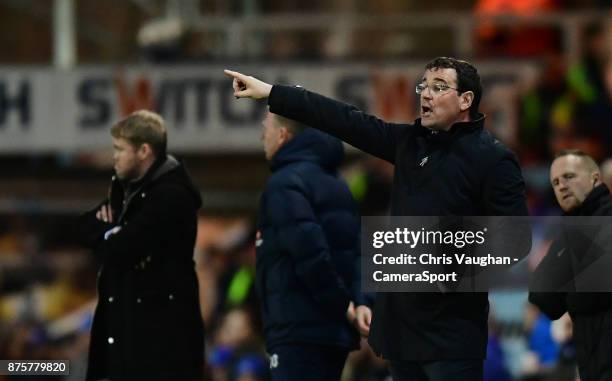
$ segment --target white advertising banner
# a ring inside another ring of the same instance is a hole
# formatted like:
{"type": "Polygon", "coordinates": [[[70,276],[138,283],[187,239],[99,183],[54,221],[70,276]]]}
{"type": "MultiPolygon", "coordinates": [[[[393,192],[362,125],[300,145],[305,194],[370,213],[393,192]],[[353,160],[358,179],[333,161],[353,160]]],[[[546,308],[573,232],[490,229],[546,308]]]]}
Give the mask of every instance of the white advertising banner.
{"type": "MultiPolygon", "coordinates": [[[[109,128],[113,123],[134,110],[145,108],[159,112],[165,117],[169,131],[169,146],[171,151],[192,152],[250,151],[260,150],[260,123],[267,108],[265,101],[237,100],[232,95],[231,80],[224,75],[222,65],[203,65],[199,66],[111,67],[83,67],[66,72],[45,68],[0,67],[0,152],[26,153],[31,152],[75,152],[110,148],[109,128]]],[[[422,74],[423,63],[396,63],[389,65],[379,65],[371,63],[322,64],[231,65],[231,69],[255,76],[272,83],[299,84],[309,89],[352,104],[367,112],[375,114],[387,120],[410,122],[416,117],[418,99],[414,93],[414,86],[422,74]]],[[[491,112],[501,112],[501,118],[496,118],[496,127],[511,140],[512,108],[500,94],[486,98],[493,91],[514,86],[518,80],[530,76],[533,70],[528,66],[509,65],[505,66],[489,65],[480,68],[486,91],[483,100],[491,112]]]]}

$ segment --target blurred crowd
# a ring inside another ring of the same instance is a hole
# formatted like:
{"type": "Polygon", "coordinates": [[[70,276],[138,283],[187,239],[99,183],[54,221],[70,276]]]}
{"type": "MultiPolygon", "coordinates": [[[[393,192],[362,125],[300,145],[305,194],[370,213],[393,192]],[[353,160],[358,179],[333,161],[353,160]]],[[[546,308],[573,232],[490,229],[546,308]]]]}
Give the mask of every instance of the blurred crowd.
{"type": "MultiPolygon", "coordinates": [[[[45,234],[51,227],[36,227],[36,216],[29,222],[15,216],[5,216],[2,220],[3,230],[0,240],[2,268],[0,277],[0,359],[70,360],[70,376],[46,378],[78,381],[84,378],[91,320],[96,301],[95,279],[97,265],[91,254],[73,249],[56,236],[45,234]]],[[[208,379],[214,381],[265,381],[268,375],[268,358],[263,344],[258,301],[254,291],[254,221],[252,217],[202,217],[194,258],[199,279],[202,316],[206,326],[206,358],[208,379]]],[[[576,376],[570,321],[568,317],[552,323],[527,302],[524,289],[510,292],[491,294],[492,308],[488,349],[485,371],[487,381],[534,380],[574,380],[576,376]]],[[[366,341],[362,340],[361,350],[350,354],[342,381],[390,381],[385,362],[374,356],[366,341]]],[[[13,379],[28,380],[28,375],[13,379]]],[[[12,380],[7,375],[0,380],[12,380]]],[[[31,379],[46,379],[40,376],[31,379]]]]}

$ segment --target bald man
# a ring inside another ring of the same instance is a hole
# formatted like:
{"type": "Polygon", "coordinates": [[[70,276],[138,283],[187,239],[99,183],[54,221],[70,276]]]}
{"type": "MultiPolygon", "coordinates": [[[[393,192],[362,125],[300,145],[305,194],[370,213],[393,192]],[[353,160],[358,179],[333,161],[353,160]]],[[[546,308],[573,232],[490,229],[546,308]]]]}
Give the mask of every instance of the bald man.
{"type": "MultiPolygon", "coordinates": [[[[595,238],[596,234],[588,235],[576,234],[589,230],[590,226],[575,225],[575,220],[566,227],[561,236],[553,242],[548,253],[535,270],[530,287],[529,301],[537,306],[551,319],[556,320],[568,312],[573,322],[573,333],[576,346],[576,354],[581,381],[612,381],[612,293],[604,292],[579,292],[578,282],[584,282],[586,271],[595,270],[604,275],[589,280],[591,286],[607,277],[609,262],[605,258],[611,254],[609,248],[596,245],[595,238]]],[[[565,216],[612,216],[612,197],[602,178],[599,168],[592,158],[580,150],[564,150],[559,153],[551,165],[550,180],[557,200],[565,216]]],[[[604,228],[609,219],[602,220],[600,228],[604,228]]]]}
{"type": "Polygon", "coordinates": [[[607,195],[609,194],[607,187],[602,184],[602,177],[599,168],[592,158],[579,150],[563,150],[557,156],[551,165],[550,174],[550,180],[554,190],[558,203],[565,214],[580,215],[591,215],[593,214],[581,211],[580,208],[590,194],[597,188],[600,190],[594,194],[592,198],[597,196],[601,193],[607,195]]]}

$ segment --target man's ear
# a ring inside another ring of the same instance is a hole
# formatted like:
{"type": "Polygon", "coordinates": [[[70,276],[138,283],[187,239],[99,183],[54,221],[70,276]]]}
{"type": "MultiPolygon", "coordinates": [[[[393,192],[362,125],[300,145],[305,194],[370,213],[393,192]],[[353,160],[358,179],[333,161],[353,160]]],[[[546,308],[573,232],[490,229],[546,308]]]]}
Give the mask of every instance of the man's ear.
{"type": "Polygon", "coordinates": [[[153,151],[151,147],[148,143],[145,143],[141,144],[137,151],[137,153],[140,159],[142,160],[146,158],[150,155],[153,155],[153,151]]]}
{"type": "Polygon", "coordinates": [[[287,142],[287,141],[291,139],[292,135],[290,131],[285,127],[281,127],[279,128],[280,138],[280,143],[282,144],[287,142]]]}
{"type": "Polygon", "coordinates": [[[601,176],[600,172],[593,172],[592,174],[593,186],[595,186],[601,183],[601,176]]]}
{"type": "Polygon", "coordinates": [[[474,93],[471,91],[466,91],[460,95],[460,109],[461,111],[465,111],[469,109],[470,108],[474,98],[474,93]]]}

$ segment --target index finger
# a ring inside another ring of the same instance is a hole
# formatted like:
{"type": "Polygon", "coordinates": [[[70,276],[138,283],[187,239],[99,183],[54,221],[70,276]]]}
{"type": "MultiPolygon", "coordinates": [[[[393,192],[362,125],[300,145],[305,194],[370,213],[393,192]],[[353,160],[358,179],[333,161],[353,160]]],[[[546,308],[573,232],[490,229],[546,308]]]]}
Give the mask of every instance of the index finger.
{"type": "Polygon", "coordinates": [[[224,73],[228,76],[238,79],[242,81],[245,81],[247,77],[243,74],[238,72],[226,69],[225,68],[224,73]]]}
{"type": "Polygon", "coordinates": [[[106,209],[107,207],[107,215],[109,219],[109,222],[113,222],[113,214],[112,209],[110,205],[111,204],[107,204],[106,209]]]}

